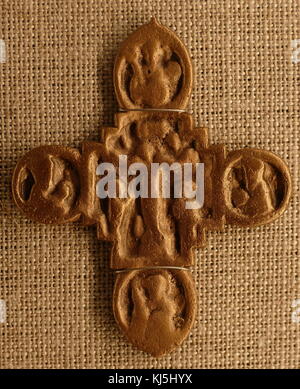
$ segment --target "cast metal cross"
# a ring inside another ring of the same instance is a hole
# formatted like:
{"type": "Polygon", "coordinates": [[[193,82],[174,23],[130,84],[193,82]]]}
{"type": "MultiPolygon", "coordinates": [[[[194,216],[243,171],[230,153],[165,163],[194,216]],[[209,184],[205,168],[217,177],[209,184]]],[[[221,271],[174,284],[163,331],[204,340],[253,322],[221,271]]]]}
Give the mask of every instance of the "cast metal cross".
{"type": "Polygon", "coordinates": [[[188,334],[194,321],[196,310],[196,291],[188,268],[194,264],[194,248],[205,246],[205,230],[222,230],[226,223],[252,227],[271,222],[281,215],[287,206],[291,191],[291,182],[288,168],[280,158],[269,151],[247,148],[227,153],[223,145],[208,145],[207,129],[195,127],[192,116],[184,110],[188,102],[192,86],[192,65],[186,48],[173,32],[152,19],[150,23],[139,28],[124,41],[117,56],[114,69],[114,86],[121,112],[115,114],[115,127],[101,129],[101,142],[84,142],[81,151],[63,146],[40,146],[27,153],[17,164],[13,178],[13,193],[16,204],[30,219],[41,223],[58,224],[79,221],[85,225],[96,225],[98,238],[112,242],[110,265],[117,273],[113,298],[114,314],[117,322],[129,341],[141,349],[157,357],[169,352],[180,344],[188,334]],[[204,163],[204,206],[200,209],[185,209],[186,198],[140,198],[122,197],[101,199],[97,196],[96,187],[100,177],[96,173],[97,166],[105,162],[117,166],[119,158],[126,155],[129,164],[141,162],[148,166],[152,163],[204,163]]]}

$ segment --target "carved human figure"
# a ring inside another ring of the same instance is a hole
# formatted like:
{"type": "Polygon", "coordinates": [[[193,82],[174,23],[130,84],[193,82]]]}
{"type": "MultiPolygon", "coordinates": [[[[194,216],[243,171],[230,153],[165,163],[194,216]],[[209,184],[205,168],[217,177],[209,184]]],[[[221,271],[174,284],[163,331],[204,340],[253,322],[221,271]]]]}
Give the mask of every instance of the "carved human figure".
{"type": "Polygon", "coordinates": [[[271,183],[275,184],[276,177],[268,166],[267,164],[257,158],[250,157],[246,157],[241,160],[241,165],[233,169],[232,175],[233,173],[234,186],[232,192],[232,200],[235,207],[240,209],[242,213],[250,216],[254,216],[258,214],[262,215],[270,212],[274,210],[276,206],[275,206],[274,202],[276,194],[276,188],[271,183]]]}
{"type": "Polygon", "coordinates": [[[128,54],[128,61],[132,66],[132,74],[130,78],[130,86],[129,90],[130,96],[133,102],[141,106],[148,107],[159,107],[164,105],[171,101],[177,91],[178,85],[182,72],[180,64],[168,46],[164,46],[160,41],[151,36],[141,47],[137,47],[136,51],[134,51],[128,54]],[[157,93],[149,93],[150,90],[155,90],[157,93]]]}
{"type": "Polygon", "coordinates": [[[227,223],[238,224],[245,226],[252,226],[264,224],[278,218],[286,208],[290,197],[291,191],[290,176],[286,165],[279,157],[269,151],[247,148],[241,150],[237,150],[230,153],[224,163],[224,172],[222,178],[226,219],[227,223]]]}
{"type": "MultiPolygon", "coordinates": [[[[186,206],[187,198],[174,199],[174,174],[170,173],[170,181],[166,184],[170,186],[170,198],[164,198],[161,188],[162,183],[159,178],[159,198],[151,198],[151,164],[156,163],[160,165],[164,163],[171,165],[175,163],[182,166],[188,162],[195,168],[196,163],[201,163],[201,158],[199,152],[195,147],[196,142],[200,144],[200,150],[204,134],[204,130],[192,128],[186,114],[145,113],[144,115],[125,125],[120,124],[117,131],[110,135],[109,129],[105,130],[109,133],[105,141],[106,156],[104,160],[116,164],[120,155],[128,155],[128,164],[136,162],[142,163],[148,167],[148,198],[126,199],[110,199],[112,212],[110,218],[116,229],[116,233],[120,236],[127,236],[127,240],[120,240],[115,243],[113,250],[113,258],[116,260],[132,262],[140,261],[139,266],[144,262],[149,260],[149,256],[153,257],[152,264],[159,265],[168,260],[169,264],[190,264],[193,256],[192,251],[198,240],[197,225],[202,217],[199,209],[187,210],[186,206]],[[117,215],[121,215],[117,222],[117,215]]],[[[195,187],[195,177],[189,185],[195,187]]],[[[180,173],[183,179],[183,168],[180,173]]]]}
{"type": "Polygon", "coordinates": [[[33,150],[24,156],[18,165],[14,173],[13,183],[15,200],[22,210],[31,218],[37,221],[47,223],[64,223],[68,221],[74,221],[79,219],[80,215],[77,205],[80,192],[79,165],[80,155],[78,151],[73,149],[61,146],[43,146],[33,150]]]}
{"type": "Polygon", "coordinates": [[[125,332],[128,339],[142,349],[149,352],[155,356],[159,356],[167,350],[174,348],[176,344],[180,343],[186,335],[196,311],[191,303],[195,298],[194,291],[188,271],[181,270],[144,270],[120,274],[116,282],[114,311],[117,319],[125,332]]]}

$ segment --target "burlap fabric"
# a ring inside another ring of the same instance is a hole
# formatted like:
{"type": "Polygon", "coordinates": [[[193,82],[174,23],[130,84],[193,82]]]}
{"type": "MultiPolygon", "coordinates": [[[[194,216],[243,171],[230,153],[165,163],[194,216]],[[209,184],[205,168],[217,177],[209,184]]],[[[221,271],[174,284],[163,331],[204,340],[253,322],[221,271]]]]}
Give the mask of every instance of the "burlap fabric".
{"type": "Polygon", "coordinates": [[[292,62],[291,40],[300,38],[300,0],[243,1],[237,0],[144,0],[102,0],[34,1],[0,0],[0,37],[6,44],[6,63],[0,64],[1,188],[1,224],[0,299],[5,300],[7,307],[7,322],[0,324],[0,368],[300,368],[300,324],[292,322],[292,301],[300,297],[299,222],[299,185],[300,65],[292,62]],[[83,140],[98,140],[100,125],[112,125],[117,106],[112,86],[112,66],[120,42],[153,15],[176,32],[189,49],[195,66],[194,89],[190,106],[198,124],[208,126],[213,143],[226,143],[229,149],[254,146],[274,151],[286,160],[292,172],[294,193],[290,207],[283,217],[271,225],[253,229],[226,228],[224,233],[210,233],[207,248],[199,252],[193,273],[196,281],[199,299],[198,319],[189,338],[177,351],[157,360],[135,349],[125,341],[114,322],[111,305],[114,275],[108,268],[109,245],[97,241],[95,229],[71,225],[54,227],[35,224],[23,217],[12,202],[10,184],[13,167],[25,152],[40,144],[58,144],[79,147],[83,140]]]}

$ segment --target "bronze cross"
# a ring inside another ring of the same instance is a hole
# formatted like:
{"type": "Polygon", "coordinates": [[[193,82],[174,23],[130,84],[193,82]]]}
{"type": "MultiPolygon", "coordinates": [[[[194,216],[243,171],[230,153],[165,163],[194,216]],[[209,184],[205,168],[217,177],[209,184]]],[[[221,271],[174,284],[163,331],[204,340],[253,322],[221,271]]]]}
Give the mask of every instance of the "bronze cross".
{"type": "Polygon", "coordinates": [[[173,32],[153,19],[129,36],[121,46],[115,62],[114,73],[114,86],[121,112],[115,115],[115,127],[101,129],[101,142],[85,142],[81,151],[63,146],[39,146],[28,153],[17,163],[13,178],[13,196],[18,207],[32,220],[43,223],[56,224],[79,221],[84,225],[97,225],[97,238],[112,242],[110,265],[117,273],[113,297],[113,308],[116,321],[129,341],[139,348],[157,357],[169,352],[183,342],[192,327],[196,311],[196,294],[189,268],[194,262],[194,248],[205,246],[205,230],[223,230],[225,223],[248,227],[258,226],[273,221],[283,213],[287,206],[291,192],[291,180],[287,166],[279,157],[268,151],[247,148],[227,153],[223,145],[209,145],[206,128],[195,128],[192,116],[184,110],[188,102],[192,86],[192,65],[187,49],[173,32]],[[97,196],[96,187],[100,177],[96,173],[97,166],[104,162],[117,166],[120,155],[128,156],[128,164],[141,162],[148,166],[152,163],[204,164],[204,205],[199,209],[185,209],[186,198],[140,198],[122,197],[101,199],[97,196]]]}

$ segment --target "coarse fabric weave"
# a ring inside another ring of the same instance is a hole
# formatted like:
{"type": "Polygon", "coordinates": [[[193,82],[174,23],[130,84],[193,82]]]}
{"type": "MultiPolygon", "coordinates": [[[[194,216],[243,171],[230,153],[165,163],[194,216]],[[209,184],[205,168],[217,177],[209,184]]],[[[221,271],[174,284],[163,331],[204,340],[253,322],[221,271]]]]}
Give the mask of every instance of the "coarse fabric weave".
{"type": "Polygon", "coordinates": [[[1,169],[0,186],[1,214],[0,297],[6,304],[6,323],[0,323],[0,368],[300,368],[300,320],[293,302],[300,298],[299,193],[300,65],[292,61],[292,41],[300,38],[300,0],[241,0],[38,0],[0,0],[0,38],[6,45],[6,61],[0,64],[0,82],[1,169]],[[44,144],[55,144],[79,147],[84,140],[98,140],[100,126],[113,125],[113,115],[117,110],[112,81],[113,63],[120,43],[136,28],[149,21],[152,16],[176,32],[189,50],[195,68],[194,85],[190,106],[197,124],[208,126],[211,143],[225,143],[229,151],[246,146],[262,148],[275,152],[287,162],[292,174],[294,194],[287,212],[273,224],[251,229],[227,227],[224,232],[209,232],[207,248],[199,250],[193,271],[198,295],[198,316],[190,336],[177,350],[157,360],[128,344],[115,324],[112,311],[113,272],[109,268],[109,244],[97,241],[95,228],[81,227],[75,224],[56,226],[39,225],[26,219],[13,204],[10,186],[12,171],[19,158],[32,148],[44,144]]]}

